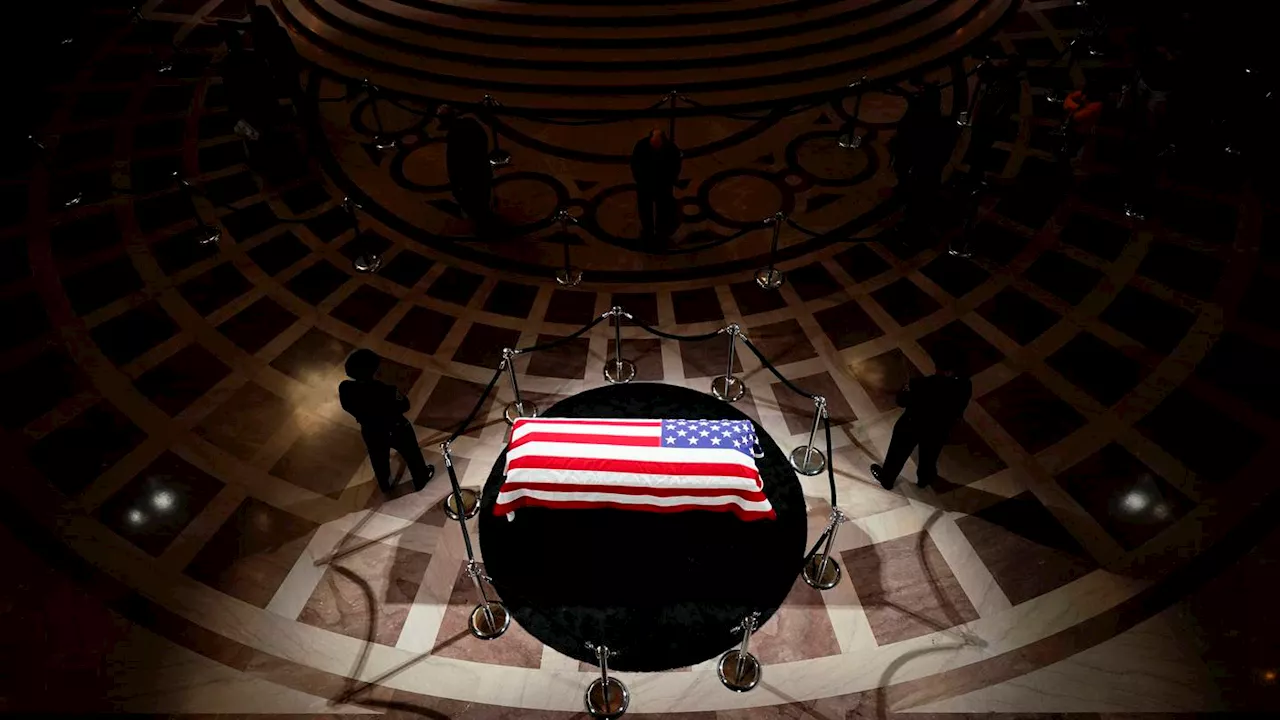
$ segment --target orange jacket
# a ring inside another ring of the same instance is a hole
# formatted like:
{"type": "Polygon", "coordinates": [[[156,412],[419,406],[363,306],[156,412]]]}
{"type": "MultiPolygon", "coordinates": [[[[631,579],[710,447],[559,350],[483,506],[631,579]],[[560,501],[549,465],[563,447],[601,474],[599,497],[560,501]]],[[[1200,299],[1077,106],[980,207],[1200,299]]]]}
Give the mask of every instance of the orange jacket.
{"type": "Polygon", "coordinates": [[[1063,103],[1064,110],[1071,116],[1071,126],[1075,132],[1083,134],[1090,132],[1102,114],[1103,104],[1098,101],[1088,101],[1080,90],[1070,94],[1063,103]]]}

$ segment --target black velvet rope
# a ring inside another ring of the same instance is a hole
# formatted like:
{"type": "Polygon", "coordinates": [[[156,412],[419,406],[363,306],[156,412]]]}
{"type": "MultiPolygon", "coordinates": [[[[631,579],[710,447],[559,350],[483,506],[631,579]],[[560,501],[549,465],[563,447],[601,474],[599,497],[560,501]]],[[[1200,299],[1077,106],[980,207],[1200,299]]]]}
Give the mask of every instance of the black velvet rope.
{"type": "Polygon", "coordinates": [[[711,339],[723,333],[725,329],[720,329],[709,333],[698,335],[679,335],[665,332],[651,326],[638,318],[631,315],[626,315],[631,321],[644,330],[650,333],[663,338],[680,341],[703,341],[711,339]]]}
{"type": "MultiPolygon", "coordinates": [[[[452,488],[451,494],[455,499],[458,521],[465,546],[466,553],[469,560],[474,559],[474,552],[469,532],[466,526],[466,519],[463,512],[463,503],[460,485],[450,458],[445,464],[452,488]]],[[[481,401],[487,395],[487,390],[481,401]]]]}
{"type": "Polygon", "coordinates": [[[753,344],[744,336],[742,339],[743,343],[760,361],[765,367],[787,387],[799,395],[815,400],[818,396],[804,391],[800,389],[793,384],[775,368],[753,344]]]}
{"type": "Polygon", "coordinates": [[[837,493],[833,467],[834,463],[831,434],[830,421],[828,415],[824,412],[822,420],[823,420],[826,444],[827,461],[826,466],[829,482],[830,498],[830,502],[833,509],[837,507],[837,493]]]}
{"type": "Polygon", "coordinates": [[[593,321],[567,336],[562,337],[542,344],[516,350],[515,352],[519,354],[525,354],[550,349],[568,342],[581,336],[595,327],[609,317],[608,312],[598,317],[593,321]]]}
{"type": "Polygon", "coordinates": [[[461,424],[444,443],[451,443],[469,429],[472,422],[504,370],[504,366],[499,366],[485,389],[481,394],[471,412],[461,424]]]}
{"type": "Polygon", "coordinates": [[[828,233],[820,233],[809,229],[797,223],[789,217],[786,218],[786,223],[793,228],[803,233],[816,238],[818,237],[822,237],[828,233]]]}

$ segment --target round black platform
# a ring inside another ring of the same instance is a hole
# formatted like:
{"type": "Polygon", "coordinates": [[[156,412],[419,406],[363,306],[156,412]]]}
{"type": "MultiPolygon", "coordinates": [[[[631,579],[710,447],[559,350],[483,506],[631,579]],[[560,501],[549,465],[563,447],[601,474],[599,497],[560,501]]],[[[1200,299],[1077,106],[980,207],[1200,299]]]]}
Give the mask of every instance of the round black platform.
{"type": "MultiPolygon", "coordinates": [[[[607,509],[581,510],[523,508],[512,522],[491,513],[504,475],[505,452],[498,458],[483,491],[478,533],[486,569],[516,621],[538,640],[564,654],[594,665],[595,656],[584,647],[585,640],[619,650],[610,667],[631,671],[659,671],[688,666],[712,658],[735,644],[739,637],[730,631],[750,611],[760,611],[762,624],[782,603],[800,572],[806,537],[805,504],[800,486],[782,451],[760,427],[756,430],[766,456],[756,461],[777,520],[742,521],[731,513],[699,511],[665,514],[607,509]]],[[[732,406],[703,393],[670,385],[638,383],[590,390],[553,405],[542,416],[618,418],[750,419],[732,406]]]]}

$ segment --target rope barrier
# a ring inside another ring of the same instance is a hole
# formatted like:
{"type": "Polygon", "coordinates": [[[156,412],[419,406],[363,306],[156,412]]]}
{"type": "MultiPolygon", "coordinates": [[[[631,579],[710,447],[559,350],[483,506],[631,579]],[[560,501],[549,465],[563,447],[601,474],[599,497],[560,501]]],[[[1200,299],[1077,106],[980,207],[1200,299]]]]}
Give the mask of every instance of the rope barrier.
{"type": "Polygon", "coordinates": [[[718,336],[726,332],[727,328],[722,328],[713,332],[699,335],[678,335],[662,331],[649,325],[643,321],[629,314],[623,313],[627,318],[644,330],[650,333],[663,338],[680,341],[685,341],[698,342],[708,340],[718,336]]]}
{"type": "Polygon", "coordinates": [[[803,233],[816,238],[824,236],[829,233],[820,233],[806,228],[798,224],[792,218],[787,217],[785,221],[791,227],[803,233]]]}
{"type": "Polygon", "coordinates": [[[454,431],[448,439],[444,442],[450,444],[470,429],[470,425],[480,410],[484,402],[500,377],[505,369],[505,361],[498,368],[485,389],[481,394],[477,402],[468,416],[463,420],[458,429],[454,431]]]}
{"type": "Polygon", "coordinates": [[[744,334],[741,338],[744,344],[770,372],[782,382],[787,387],[794,392],[802,396],[812,400],[817,398],[817,395],[805,392],[794,385],[773,366],[744,334]]]}
{"type": "Polygon", "coordinates": [[[514,354],[525,354],[550,349],[566,343],[581,336],[595,327],[610,316],[611,312],[605,312],[588,324],[567,336],[562,337],[542,344],[515,350],[514,354]]]}
{"type": "Polygon", "coordinates": [[[832,446],[831,430],[829,418],[824,412],[823,420],[826,445],[826,468],[829,482],[830,502],[833,508],[837,507],[837,493],[833,467],[834,461],[832,446]]]}

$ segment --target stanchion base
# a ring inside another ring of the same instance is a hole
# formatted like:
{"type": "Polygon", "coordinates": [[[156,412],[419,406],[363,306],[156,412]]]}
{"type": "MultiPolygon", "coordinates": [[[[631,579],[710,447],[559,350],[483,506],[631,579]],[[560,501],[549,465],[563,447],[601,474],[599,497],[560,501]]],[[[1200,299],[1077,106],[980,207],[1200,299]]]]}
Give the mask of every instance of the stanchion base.
{"type": "Polygon", "coordinates": [[[376,136],[372,143],[375,148],[380,151],[385,151],[394,149],[397,147],[398,141],[394,138],[386,136],[376,136]]]}
{"type": "Polygon", "coordinates": [[[204,226],[201,232],[201,235],[198,241],[199,245],[206,245],[215,244],[219,242],[222,236],[221,230],[212,226],[204,226]]]}
{"type": "Polygon", "coordinates": [[[572,266],[557,270],[555,277],[557,283],[562,286],[569,287],[574,287],[581,283],[583,274],[581,269],[572,266]]]}
{"type": "Polygon", "coordinates": [[[357,256],[353,263],[354,269],[362,273],[375,273],[382,267],[382,258],[380,254],[372,253],[357,256]]]}
{"type": "Polygon", "coordinates": [[[825,469],[826,463],[825,457],[819,449],[806,446],[799,446],[792,451],[789,457],[790,463],[795,470],[803,475],[812,476],[820,473],[825,469]]]}
{"type": "Polygon", "coordinates": [[[785,281],[783,274],[775,268],[762,268],[755,273],[755,282],[763,289],[775,289],[781,286],[785,281]]]}
{"type": "Polygon", "coordinates": [[[611,384],[626,384],[633,380],[636,375],[636,368],[633,362],[625,359],[619,360],[611,358],[604,363],[603,373],[604,379],[611,384]]]}
{"type": "Polygon", "coordinates": [[[863,140],[862,136],[852,133],[848,133],[850,134],[838,136],[837,145],[843,149],[858,149],[861,147],[863,140]]]}
{"type": "Polygon", "coordinates": [[[967,259],[972,256],[971,252],[966,248],[961,248],[949,247],[947,251],[949,255],[963,259],[967,259]]]}
{"type": "Polygon", "coordinates": [[[629,705],[630,695],[625,685],[615,678],[611,677],[607,680],[608,685],[607,702],[604,690],[606,681],[602,678],[597,678],[588,686],[584,698],[585,709],[591,717],[608,719],[617,718],[625,713],[629,705]]]}
{"type": "Polygon", "coordinates": [[[512,160],[511,154],[505,150],[501,149],[496,149],[490,154],[489,159],[490,165],[495,168],[502,167],[510,164],[512,160]]]}
{"type": "Polygon", "coordinates": [[[819,590],[829,590],[837,585],[841,577],[842,572],[840,566],[834,558],[829,556],[824,569],[822,562],[822,554],[814,554],[806,564],[802,571],[802,577],[807,584],[819,590]]]}
{"type": "Polygon", "coordinates": [[[536,405],[528,400],[524,400],[519,404],[513,402],[507,405],[504,411],[504,418],[508,424],[514,424],[515,419],[524,418],[533,418],[538,416],[538,409],[536,405]]]}
{"type": "Polygon", "coordinates": [[[509,628],[511,617],[507,609],[501,602],[491,601],[488,606],[490,613],[485,613],[485,605],[481,604],[476,606],[471,613],[469,625],[472,635],[479,639],[490,640],[499,637],[509,628]]]}
{"type": "Polygon", "coordinates": [[[736,692],[746,692],[754,688],[759,683],[762,673],[762,669],[758,660],[750,652],[742,656],[737,648],[725,653],[720,659],[717,665],[717,671],[720,681],[729,689],[736,692]]]}
{"type": "MultiPolygon", "coordinates": [[[[477,513],[479,508],[478,495],[473,489],[464,488],[459,491],[462,499],[462,517],[468,519],[474,517],[477,513]]],[[[457,497],[451,492],[442,503],[443,510],[450,520],[457,521],[459,517],[457,506],[457,497]]]]}
{"type": "Polygon", "coordinates": [[[712,380],[711,387],[712,394],[717,398],[731,403],[740,400],[745,394],[745,384],[738,378],[734,376],[717,376],[712,380]]]}
{"type": "Polygon", "coordinates": [[[80,205],[83,200],[83,193],[77,191],[66,199],[63,203],[65,208],[71,208],[80,205]]]}

